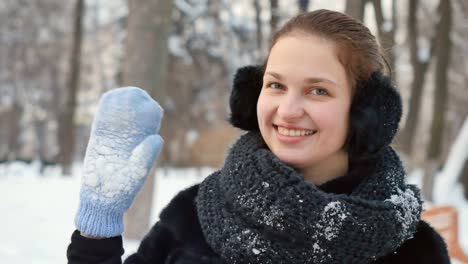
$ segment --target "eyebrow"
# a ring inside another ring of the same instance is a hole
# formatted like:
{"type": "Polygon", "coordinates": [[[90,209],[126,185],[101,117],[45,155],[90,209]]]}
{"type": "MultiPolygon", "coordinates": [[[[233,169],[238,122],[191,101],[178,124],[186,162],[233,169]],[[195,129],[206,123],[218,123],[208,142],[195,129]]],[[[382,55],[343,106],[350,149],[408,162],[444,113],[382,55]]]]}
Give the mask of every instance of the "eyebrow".
{"type": "MultiPolygon", "coordinates": [[[[332,84],[336,86],[338,85],[333,81],[325,78],[315,77],[309,77],[311,78],[306,78],[305,81],[307,83],[318,83],[323,82],[332,84]]],[[[269,72],[264,73],[270,75],[280,80],[282,80],[283,79],[281,75],[275,72],[273,72],[269,71],[269,72]]]]}

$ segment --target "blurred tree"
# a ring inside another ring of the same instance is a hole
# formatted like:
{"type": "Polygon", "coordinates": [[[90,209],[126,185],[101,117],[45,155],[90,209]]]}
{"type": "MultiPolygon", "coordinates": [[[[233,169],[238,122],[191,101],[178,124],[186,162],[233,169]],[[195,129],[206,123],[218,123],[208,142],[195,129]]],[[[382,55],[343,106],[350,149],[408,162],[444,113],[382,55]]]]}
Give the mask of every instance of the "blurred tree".
{"type": "Polygon", "coordinates": [[[452,14],[451,1],[447,0],[440,0],[438,10],[440,19],[436,31],[436,47],[435,85],[433,105],[432,120],[429,142],[427,146],[427,160],[426,171],[424,181],[424,190],[428,199],[432,201],[433,185],[435,174],[444,163],[442,152],[442,140],[443,133],[446,127],[445,122],[445,117],[447,110],[448,90],[449,86],[448,77],[449,67],[452,45],[450,39],[450,35],[452,27],[452,14]]]}
{"type": "Polygon", "coordinates": [[[364,20],[365,6],[368,0],[349,0],[351,1],[346,1],[345,12],[347,14],[361,21],[363,21],[364,20]]]}
{"type": "Polygon", "coordinates": [[[465,199],[468,199],[468,159],[467,159],[464,164],[464,165],[461,177],[460,176],[464,189],[464,193],[465,199]]]}
{"type": "Polygon", "coordinates": [[[387,59],[391,70],[393,79],[396,79],[395,72],[395,56],[394,52],[395,40],[395,35],[397,23],[396,8],[396,1],[392,1],[391,14],[391,18],[389,19],[384,17],[382,8],[382,4],[380,0],[371,0],[374,8],[377,27],[378,33],[379,41],[384,51],[386,59],[387,59]]]}
{"type": "Polygon", "coordinates": [[[309,0],[298,0],[299,11],[302,13],[303,12],[307,12],[308,10],[308,9],[310,2],[309,0]]]}
{"type": "Polygon", "coordinates": [[[2,162],[15,160],[19,158],[20,153],[21,119],[24,113],[24,108],[19,91],[19,87],[20,72],[23,59],[21,57],[24,53],[24,45],[20,45],[19,40],[22,36],[20,32],[21,25],[20,20],[20,4],[12,1],[6,1],[0,11],[0,29],[2,33],[0,35],[1,47],[0,76],[1,86],[0,94],[2,97],[0,101],[0,127],[2,127],[0,134],[0,144],[5,147],[1,147],[0,159],[2,162]]]}
{"type": "Polygon", "coordinates": [[[411,86],[411,94],[408,106],[409,108],[405,123],[405,125],[398,135],[398,141],[401,149],[411,157],[415,131],[418,125],[422,97],[425,79],[430,61],[435,48],[435,37],[430,42],[429,47],[421,47],[418,40],[423,37],[419,34],[417,13],[419,4],[419,0],[415,0],[413,1],[408,1],[409,6],[409,10],[407,23],[408,29],[408,35],[410,54],[410,59],[413,70],[413,76],[411,86]]]}
{"type": "Polygon", "coordinates": [[[18,72],[19,70],[17,64],[16,59],[18,59],[20,49],[19,45],[11,45],[9,54],[7,54],[11,67],[9,71],[9,78],[11,78],[9,81],[12,83],[9,108],[8,106],[7,109],[2,115],[2,125],[5,129],[6,135],[5,137],[6,141],[6,150],[5,157],[2,157],[2,160],[6,160],[11,161],[15,160],[19,158],[19,151],[20,145],[19,138],[21,134],[21,118],[24,112],[24,107],[20,100],[20,95],[18,89],[18,84],[16,80],[19,76],[18,72]]]}
{"type": "Polygon", "coordinates": [[[14,96],[14,100],[10,109],[4,115],[5,119],[4,120],[5,124],[9,124],[5,126],[7,131],[8,131],[6,139],[7,139],[7,155],[4,160],[12,161],[20,158],[18,153],[19,149],[19,136],[21,133],[21,128],[20,123],[21,119],[24,109],[18,100],[17,96],[14,96]]]}
{"type": "MultiPolygon", "coordinates": [[[[57,152],[57,145],[52,138],[57,138],[55,131],[42,131],[57,123],[55,118],[62,109],[57,102],[62,102],[65,97],[63,77],[66,71],[63,66],[64,58],[69,56],[70,37],[68,23],[70,4],[59,0],[47,0],[39,1],[23,0],[19,1],[5,0],[0,7],[0,53],[2,57],[0,64],[0,82],[1,86],[0,115],[0,126],[6,128],[0,137],[0,144],[6,147],[0,147],[0,151],[7,149],[10,160],[23,160],[28,161],[39,158],[40,161],[53,158],[57,152]]],[[[6,153],[2,151],[0,159],[5,159],[6,153]]]]}
{"type": "Polygon", "coordinates": [[[263,49],[262,48],[263,37],[262,30],[261,11],[260,0],[254,0],[255,19],[256,27],[256,37],[257,49],[259,50],[263,49]]]}
{"type": "Polygon", "coordinates": [[[451,45],[449,36],[451,31],[452,23],[451,18],[452,14],[450,1],[444,0],[440,0],[438,9],[439,15],[439,20],[436,25],[436,31],[432,38],[428,47],[418,47],[418,41],[420,37],[418,33],[416,13],[418,5],[418,1],[409,1],[410,7],[408,21],[408,31],[410,43],[411,61],[413,68],[413,81],[411,87],[411,94],[408,114],[404,128],[401,132],[399,139],[403,150],[411,156],[412,154],[414,137],[416,129],[419,124],[419,114],[421,107],[421,103],[425,77],[432,57],[434,53],[436,54],[435,83],[432,123],[426,157],[424,165],[423,193],[427,200],[432,200],[435,173],[439,170],[442,163],[442,133],[445,127],[445,114],[447,106],[448,90],[448,74],[450,58],[451,45]]]}
{"type": "Polygon", "coordinates": [[[60,162],[62,169],[64,175],[71,175],[71,170],[75,145],[75,127],[74,120],[75,122],[76,99],[79,85],[82,38],[82,19],[84,15],[84,7],[85,3],[84,0],[77,0],[75,5],[73,31],[73,37],[70,61],[70,67],[69,78],[67,84],[67,88],[68,90],[65,98],[65,103],[58,116],[59,123],[58,140],[60,147],[60,162]]]}
{"type": "MultiPolygon", "coordinates": [[[[468,82],[468,61],[466,56],[468,49],[468,29],[467,25],[468,11],[468,1],[452,1],[451,4],[453,25],[450,33],[451,49],[452,54],[450,58],[450,69],[448,77],[449,89],[448,102],[445,117],[446,120],[443,138],[444,138],[442,154],[443,158],[449,154],[450,148],[455,137],[459,135],[464,121],[468,114],[468,95],[466,83],[468,82]]],[[[466,198],[468,198],[468,158],[462,173],[461,180],[464,187],[464,193],[466,198]]]]}
{"type": "Polygon", "coordinates": [[[437,26],[436,35],[437,46],[436,55],[435,82],[434,102],[432,122],[430,133],[431,137],[428,147],[428,159],[440,162],[442,150],[442,137],[445,126],[445,115],[447,107],[448,91],[449,84],[448,77],[452,45],[450,39],[450,35],[452,27],[452,14],[451,1],[447,0],[441,0],[439,6],[440,21],[437,26]]]}
{"type": "Polygon", "coordinates": [[[279,4],[278,0],[270,0],[270,5],[271,15],[270,19],[271,37],[277,30],[280,17],[279,4]]]}
{"type": "MultiPolygon", "coordinates": [[[[129,10],[123,74],[123,85],[137,86],[147,90],[150,95],[161,104],[162,108],[167,108],[166,85],[168,54],[168,49],[167,45],[171,20],[173,4],[173,0],[129,0],[128,3],[129,10]]],[[[137,196],[132,206],[125,217],[126,225],[125,237],[132,239],[141,239],[147,232],[149,228],[153,196],[155,166],[153,168],[145,184],[137,196]]]]}

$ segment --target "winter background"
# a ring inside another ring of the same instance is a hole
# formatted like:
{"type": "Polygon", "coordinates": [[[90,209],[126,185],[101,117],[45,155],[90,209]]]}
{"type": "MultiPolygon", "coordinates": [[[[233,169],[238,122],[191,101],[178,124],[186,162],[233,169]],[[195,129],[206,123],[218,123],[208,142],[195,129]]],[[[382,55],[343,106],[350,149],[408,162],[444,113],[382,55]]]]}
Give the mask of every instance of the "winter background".
{"type": "MultiPolygon", "coordinates": [[[[347,10],[355,16],[362,14],[364,22],[376,34],[393,33],[394,76],[405,103],[401,134],[406,135],[412,129],[413,137],[409,141],[403,135],[396,146],[408,171],[408,181],[421,187],[425,196],[425,208],[453,205],[459,213],[459,243],[468,255],[468,91],[466,87],[468,75],[468,4],[462,0],[440,0],[421,1],[415,12],[419,32],[409,34],[410,1],[393,5],[393,1],[291,0],[162,0],[173,5],[167,39],[168,71],[158,80],[168,84],[149,91],[167,111],[161,132],[166,142],[156,173],[150,222],[155,223],[161,210],[178,191],[197,183],[222,164],[226,149],[241,133],[227,125],[228,107],[227,103],[232,75],[236,68],[248,64],[261,63],[266,53],[271,32],[305,6],[307,10],[325,8],[341,11],[347,10]],[[432,49],[433,41],[444,37],[437,34],[448,30],[437,30],[444,20],[437,7],[445,1],[452,4],[450,36],[452,55],[446,71],[441,74],[437,63],[448,54],[432,49]],[[445,112],[444,132],[436,159],[427,150],[436,137],[431,127],[435,114],[445,112]],[[413,81],[423,74],[425,78],[419,104],[419,118],[413,119],[411,113],[413,81]],[[382,17],[378,15],[376,4],[381,2],[382,17]],[[447,98],[444,105],[437,104],[439,98],[447,98]],[[439,85],[440,76],[446,76],[444,85],[439,85]],[[411,54],[416,54],[416,62],[411,59],[411,54]],[[417,49],[411,49],[413,39],[417,49]]],[[[21,0],[3,0],[0,4],[0,263],[42,263],[66,263],[66,249],[74,230],[73,221],[78,204],[82,162],[92,120],[101,93],[124,84],[129,72],[125,55],[144,48],[153,53],[157,42],[125,44],[127,37],[138,32],[138,28],[127,28],[130,11],[126,0],[21,0]],[[73,59],[75,38],[73,33],[75,3],[83,2],[80,63],[73,59]],[[70,104],[71,93],[75,95],[74,115],[67,116],[70,104]],[[70,153],[70,162],[65,162],[60,153],[70,153]],[[73,140],[69,133],[68,123],[75,133],[73,140]],[[69,89],[78,78],[75,92],[69,89]],[[70,141],[75,142],[71,152],[70,141]]],[[[125,255],[135,252],[139,240],[124,239],[125,255]]],[[[151,6],[151,0],[136,0],[140,6],[151,6]]],[[[147,62],[143,56],[139,63],[147,62]]]]}

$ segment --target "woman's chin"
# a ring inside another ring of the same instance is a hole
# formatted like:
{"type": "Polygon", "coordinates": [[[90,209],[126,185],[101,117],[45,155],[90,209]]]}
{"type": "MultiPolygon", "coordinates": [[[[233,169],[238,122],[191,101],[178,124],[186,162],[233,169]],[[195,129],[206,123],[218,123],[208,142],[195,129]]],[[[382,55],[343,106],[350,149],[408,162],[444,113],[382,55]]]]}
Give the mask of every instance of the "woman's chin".
{"type": "Polygon", "coordinates": [[[296,168],[302,168],[306,166],[306,164],[310,163],[310,161],[304,160],[305,155],[298,155],[296,154],[292,155],[278,154],[280,155],[276,155],[281,161],[290,166],[296,168]]]}

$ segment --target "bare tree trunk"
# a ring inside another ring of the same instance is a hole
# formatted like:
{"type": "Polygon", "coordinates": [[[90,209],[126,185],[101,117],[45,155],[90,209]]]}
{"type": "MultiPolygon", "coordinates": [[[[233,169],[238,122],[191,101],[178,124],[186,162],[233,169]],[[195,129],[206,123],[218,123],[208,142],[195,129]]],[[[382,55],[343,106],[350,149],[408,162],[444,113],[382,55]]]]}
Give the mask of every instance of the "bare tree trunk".
{"type": "Polygon", "coordinates": [[[310,2],[309,0],[298,0],[299,11],[302,13],[307,12],[310,2]]]}
{"type": "Polygon", "coordinates": [[[409,1],[408,28],[408,34],[410,49],[410,58],[413,69],[413,78],[411,86],[411,95],[409,105],[409,109],[406,121],[405,126],[399,134],[398,139],[401,149],[410,156],[411,156],[414,137],[414,133],[418,124],[419,119],[419,115],[424,84],[427,71],[433,51],[435,48],[434,40],[431,41],[431,47],[429,48],[429,52],[426,58],[420,58],[418,54],[420,53],[420,48],[417,41],[419,37],[417,18],[417,12],[419,0],[409,1]]]}
{"type": "MultiPolygon", "coordinates": [[[[424,175],[422,187],[422,194],[424,198],[430,201],[433,201],[434,186],[436,173],[440,170],[439,169],[438,163],[432,160],[430,160],[425,162],[424,167],[424,175]]],[[[446,0],[441,0],[444,1],[446,0]]]]}
{"type": "Polygon", "coordinates": [[[382,5],[380,0],[372,0],[374,8],[378,31],[379,41],[384,51],[385,56],[388,61],[389,66],[393,79],[396,79],[395,72],[395,61],[394,50],[395,42],[396,20],[396,4],[394,0],[392,3],[392,15],[390,19],[385,19],[383,15],[382,5]]]}
{"type": "Polygon", "coordinates": [[[262,31],[261,12],[261,8],[259,0],[254,0],[255,17],[256,25],[256,35],[257,49],[260,51],[262,48],[263,36],[262,31]]]}
{"type": "Polygon", "coordinates": [[[464,195],[465,199],[468,199],[468,160],[466,160],[464,164],[464,168],[463,168],[461,177],[461,182],[463,186],[464,190],[464,195]]]}
{"type": "Polygon", "coordinates": [[[129,13],[128,20],[123,79],[123,84],[137,86],[144,89],[164,107],[165,102],[163,100],[166,95],[166,90],[164,86],[166,82],[168,58],[167,43],[168,36],[171,23],[171,17],[173,2],[172,0],[129,0],[129,13]]]}
{"type": "Polygon", "coordinates": [[[365,20],[364,19],[365,10],[365,6],[367,2],[367,0],[348,0],[347,2],[346,0],[345,13],[361,21],[365,20]]]}
{"type": "Polygon", "coordinates": [[[79,85],[79,81],[81,60],[82,32],[82,18],[84,15],[84,0],[77,0],[76,3],[74,17],[72,52],[70,58],[70,73],[67,85],[68,91],[63,109],[59,115],[59,133],[58,131],[60,150],[60,162],[64,175],[71,175],[71,170],[75,145],[75,133],[74,118],[76,107],[76,98],[79,85]]]}
{"type": "Polygon", "coordinates": [[[437,30],[437,57],[435,81],[434,103],[434,107],[431,130],[431,138],[428,147],[428,159],[433,160],[440,161],[442,144],[442,137],[445,126],[445,115],[447,106],[448,88],[449,87],[448,78],[449,65],[452,45],[450,39],[450,34],[452,26],[452,18],[451,1],[447,0],[440,0],[439,8],[440,16],[440,21],[437,30]]]}
{"type": "MultiPolygon", "coordinates": [[[[167,41],[170,27],[173,4],[173,0],[129,0],[129,13],[127,29],[126,50],[124,63],[123,84],[128,85],[137,86],[147,90],[151,95],[155,99],[165,108],[167,91],[166,93],[166,84],[168,57],[167,41]]],[[[154,189],[154,176],[155,167],[153,167],[148,178],[125,217],[126,226],[124,236],[130,239],[141,239],[146,233],[150,226],[150,220],[154,189]]]]}
{"type": "Polygon", "coordinates": [[[279,18],[279,5],[278,0],[270,0],[271,16],[270,21],[271,35],[272,37],[277,30],[278,30],[279,18]]]}
{"type": "Polygon", "coordinates": [[[46,154],[48,141],[47,143],[47,120],[36,120],[32,123],[34,123],[35,130],[37,143],[37,151],[40,163],[40,170],[41,176],[43,173],[45,168],[45,164],[49,161],[46,154]]]}
{"type": "Polygon", "coordinates": [[[444,0],[440,0],[439,7],[440,19],[437,26],[435,42],[437,48],[436,52],[437,58],[435,82],[436,82],[434,94],[434,107],[430,141],[428,145],[428,151],[427,160],[425,163],[425,172],[423,184],[423,192],[429,201],[433,200],[433,185],[435,175],[440,168],[441,156],[442,133],[444,128],[445,118],[444,118],[446,109],[448,90],[447,78],[449,66],[451,46],[449,35],[451,30],[452,21],[451,20],[451,10],[450,1],[444,0]]]}
{"type": "Polygon", "coordinates": [[[21,132],[21,124],[20,122],[23,111],[23,108],[15,97],[13,104],[9,112],[6,113],[6,127],[8,128],[7,153],[7,160],[11,161],[18,158],[19,146],[19,136],[21,132]]]}
{"type": "Polygon", "coordinates": [[[18,61],[24,61],[23,53],[24,47],[20,48],[16,45],[12,45],[12,50],[8,57],[12,59],[11,76],[11,81],[13,85],[13,103],[11,107],[8,112],[4,114],[6,122],[5,126],[7,129],[7,155],[6,159],[9,161],[15,160],[19,158],[19,149],[20,145],[19,142],[19,138],[21,134],[21,118],[23,114],[24,108],[20,101],[20,93],[19,80],[20,76],[18,66],[18,61]]]}

